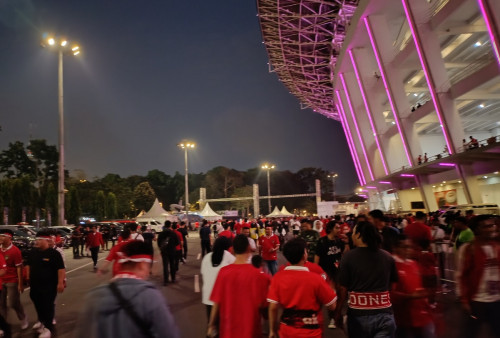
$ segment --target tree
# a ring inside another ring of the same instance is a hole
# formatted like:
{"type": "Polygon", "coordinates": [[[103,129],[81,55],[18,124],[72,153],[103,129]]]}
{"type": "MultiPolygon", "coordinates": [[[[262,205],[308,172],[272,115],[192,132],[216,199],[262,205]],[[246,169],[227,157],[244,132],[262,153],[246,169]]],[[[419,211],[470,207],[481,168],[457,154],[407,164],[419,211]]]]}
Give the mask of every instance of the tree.
{"type": "Polygon", "coordinates": [[[222,197],[226,198],[232,194],[235,188],[242,187],[244,182],[242,173],[236,170],[227,168],[222,166],[219,166],[208,171],[205,178],[204,184],[207,189],[207,196],[215,198],[219,198],[222,197]]]}
{"type": "Polygon", "coordinates": [[[0,173],[3,173],[5,177],[10,178],[19,178],[24,175],[34,175],[33,171],[32,164],[30,160],[22,142],[18,141],[14,143],[9,143],[9,149],[5,150],[0,153],[0,173]]]}
{"type": "Polygon", "coordinates": [[[155,193],[151,186],[148,182],[141,182],[134,190],[133,197],[133,201],[134,205],[137,210],[148,210],[153,203],[156,197],[155,193]]]}
{"type": "Polygon", "coordinates": [[[77,225],[79,221],[80,217],[82,213],[78,191],[76,187],[72,187],[69,189],[67,201],[66,203],[67,209],[66,217],[67,216],[68,223],[71,224],[77,225]]]}
{"type": "Polygon", "coordinates": [[[104,219],[106,214],[105,193],[101,190],[100,189],[97,193],[95,201],[95,215],[97,219],[99,221],[104,219]]]}
{"type": "Polygon", "coordinates": [[[45,195],[45,200],[46,220],[47,226],[51,226],[52,224],[52,220],[56,220],[57,218],[57,201],[58,199],[57,192],[53,183],[48,183],[45,195]]]}
{"type": "MultiPolygon", "coordinates": [[[[237,209],[243,211],[241,215],[246,215],[248,214],[251,207],[253,207],[253,200],[251,199],[247,199],[249,200],[245,200],[237,201],[233,202],[233,206],[237,209]]],[[[252,186],[246,185],[246,186],[238,188],[235,189],[231,197],[233,198],[238,197],[251,197],[253,194],[253,190],[252,186]]]]}
{"type": "Polygon", "coordinates": [[[109,192],[107,196],[106,197],[106,218],[109,219],[113,219],[117,218],[117,201],[116,196],[113,192],[109,192]]]}

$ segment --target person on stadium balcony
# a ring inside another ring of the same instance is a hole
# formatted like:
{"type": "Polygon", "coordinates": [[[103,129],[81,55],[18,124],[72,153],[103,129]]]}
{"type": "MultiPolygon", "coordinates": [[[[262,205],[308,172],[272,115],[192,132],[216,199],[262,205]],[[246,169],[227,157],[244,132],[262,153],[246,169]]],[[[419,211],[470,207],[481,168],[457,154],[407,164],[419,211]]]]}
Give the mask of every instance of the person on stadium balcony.
{"type": "Polygon", "coordinates": [[[471,219],[470,226],[475,234],[474,240],[465,244],[459,249],[458,256],[458,266],[456,278],[458,285],[458,292],[460,300],[464,310],[468,316],[464,333],[464,337],[476,337],[482,324],[486,322],[495,337],[500,337],[500,322],[497,317],[500,312],[500,245],[497,239],[498,230],[493,216],[489,215],[479,215],[471,219]]]}
{"type": "Polygon", "coordinates": [[[210,299],[214,303],[212,309],[207,332],[207,336],[212,337],[216,336],[217,326],[219,329],[219,338],[252,338],[262,336],[261,311],[267,308],[266,297],[270,280],[268,275],[263,273],[252,265],[248,263],[248,259],[251,254],[249,242],[245,235],[240,234],[236,236],[233,242],[233,247],[236,258],[234,263],[224,267],[219,271],[210,299]]]}
{"type": "Polygon", "coordinates": [[[341,309],[348,296],[349,301],[347,311],[348,336],[353,338],[376,337],[394,337],[396,327],[389,292],[392,283],[397,281],[397,273],[393,257],[386,251],[380,249],[381,243],[381,237],[374,225],[368,222],[358,222],[353,231],[352,237],[355,248],[347,252],[341,259],[339,270],[339,300],[335,317],[336,326],[343,325],[341,318],[341,309]]]}
{"type": "Polygon", "coordinates": [[[291,240],[284,245],[283,252],[290,265],[275,275],[272,280],[267,297],[269,304],[269,314],[270,338],[275,338],[279,336],[283,338],[302,337],[322,337],[322,316],[321,305],[326,305],[331,312],[335,309],[337,298],[336,294],[322,278],[304,266],[307,261],[306,241],[298,238],[291,240]],[[281,318],[278,329],[278,311],[280,307],[284,308],[281,318]]]}

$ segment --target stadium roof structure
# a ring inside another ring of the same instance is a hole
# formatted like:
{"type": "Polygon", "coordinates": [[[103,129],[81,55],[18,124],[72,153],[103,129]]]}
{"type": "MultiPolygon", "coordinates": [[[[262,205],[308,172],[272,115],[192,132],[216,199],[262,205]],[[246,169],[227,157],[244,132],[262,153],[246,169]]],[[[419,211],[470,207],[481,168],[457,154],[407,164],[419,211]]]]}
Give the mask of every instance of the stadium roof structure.
{"type": "Polygon", "coordinates": [[[302,109],[309,108],[329,118],[340,120],[334,104],[334,93],[332,84],[333,70],[345,36],[346,28],[358,4],[358,0],[354,1],[296,0],[257,0],[258,13],[264,43],[267,50],[270,62],[270,72],[276,72],[280,80],[300,101],[302,109]]]}

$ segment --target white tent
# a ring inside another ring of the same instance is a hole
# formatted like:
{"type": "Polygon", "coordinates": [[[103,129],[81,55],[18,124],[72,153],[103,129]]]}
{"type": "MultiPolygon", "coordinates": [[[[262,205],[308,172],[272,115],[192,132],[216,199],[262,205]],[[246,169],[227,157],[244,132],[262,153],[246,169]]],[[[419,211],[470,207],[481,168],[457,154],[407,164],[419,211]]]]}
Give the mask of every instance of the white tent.
{"type": "Polygon", "coordinates": [[[287,216],[292,217],[290,216],[294,216],[294,214],[290,213],[286,208],[284,205],[281,210],[281,214],[286,217],[287,216]]]}
{"type": "Polygon", "coordinates": [[[281,214],[281,213],[277,206],[275,206],[275,207],[271,213],[266,216],[266,218],[278,217],[282,217],[281,214]]]}
{"type": "Polygon", "coordinates": [[[207,202],[204,208],[199,214],[202,218],[211,221],[213,221],[222,219],[222,216],[213,211],[208,203],[207,202]]]}
{"type": "Polygon", "coordinates": [[[167,220],[173,221],[177,221],[177,217],[169,213],[165,210],[163,209],[158,200],[156,198],[152,206],[149,211],[145,213],[141,212],[136,218],[137,222],[153,220],[163,223],[167,220]]]}

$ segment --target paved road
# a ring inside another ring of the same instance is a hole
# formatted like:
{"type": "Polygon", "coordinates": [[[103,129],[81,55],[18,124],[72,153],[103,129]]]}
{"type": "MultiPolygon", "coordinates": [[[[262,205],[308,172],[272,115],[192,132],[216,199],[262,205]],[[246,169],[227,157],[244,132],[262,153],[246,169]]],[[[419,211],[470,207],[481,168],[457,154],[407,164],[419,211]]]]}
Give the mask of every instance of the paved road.
{"type": "MultiPolygon", "coordinates": [[[[199,240],[197,233],[191,232],[188,241],[188,258],[187,263],[181,266],[178,275],[178,283],[163,287],[161,257],[156,255],[157,262],[153,266],[151,281],[157,285],[166,299],[179,327],[182,337],[190,338],[197,337],[205,337],[206,329],[206,315],[204,305],[201,304],[201,294],[194,291],[202,286],[196,283],[199,274],[200,262],[199,256],[200,250],[199,240]]],[[[86,293],[90,289],[109,280],[110,275],[99,277],[93,272],[91,258],[72,259],[71,249],[65,249],[68,285],[64,293],[58,295],[56,303],[57,337],[64,338],[72,337],[72,332],[86,293]]],[[[441,337],[456,338],[459,331],[460,313],[452,295],[446,295],[441,298],[445,313],[446,329],[441,337]]],[[[31,329],[20,331],[20,324],[13,311],[9,310],[8,320],[12,325],[14,337],[37,337],[31,329]]],[[[22,302],[28,314],[31,326],[36,320],[36,314],[33,306],[29,298],[29,290],[22,295],[22,302]]],[[[323,337],[340,338],[346,337],[341,330],[330,330],[325,328],[323,337]]],[[[108,252],[106,251],[99,254],[100,260],[104,259],[108,252]]],[[[280,262],[285,261],[280,253],[280,262]]]]}

